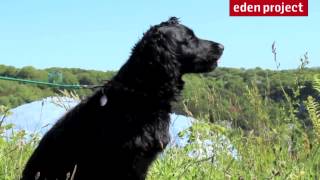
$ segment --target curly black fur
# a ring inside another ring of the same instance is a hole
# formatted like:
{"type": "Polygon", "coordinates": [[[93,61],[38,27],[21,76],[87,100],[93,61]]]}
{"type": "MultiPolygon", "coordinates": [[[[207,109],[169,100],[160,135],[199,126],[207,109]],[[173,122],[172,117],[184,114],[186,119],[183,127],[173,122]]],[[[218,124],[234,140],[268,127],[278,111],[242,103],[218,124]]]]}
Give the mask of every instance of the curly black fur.
{"type": "Polygon", "coordinates": [[[69,173],[70,177],[73,173],[76,180],[82,179],[86,180],[93,179],[131,179],[145,179],[148,168],[159,152],[163,151],[170,139],[168,130],[170,121],[171,103],[179,94],[183,87],[182,75],[186,73],[193,73],[208,72],[214,69],[223,50],[223,46],[217,43],[197,38],[190,29],[179,23],[177,18],[172,17],[167,21],[155,26],[151,27],[133,49],[131,56],[115,77],[90,97],[83,101],[64,116],[46,133],[27,163],[23,173],[23,180],[45,179],[49,180],[54,179],[64,180],[69,173]],[[107,104],[101,104],[101,99],[107,96],[107,104]]]}

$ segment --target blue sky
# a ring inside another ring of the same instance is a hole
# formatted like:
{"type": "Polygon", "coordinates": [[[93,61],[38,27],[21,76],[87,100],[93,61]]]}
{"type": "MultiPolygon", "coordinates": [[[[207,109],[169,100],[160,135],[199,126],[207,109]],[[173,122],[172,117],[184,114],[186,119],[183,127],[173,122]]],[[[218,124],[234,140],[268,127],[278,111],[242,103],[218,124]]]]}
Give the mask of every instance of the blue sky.
{"type": "Polygon", "coordinates": [[[271,45],[273,41],[277,41],[278,56],[282,69],[296,68],[299,64],[299,59],[305,52],[309,52],[310,63],[309,67],[320,66],[320,0],[309,0],[309,17],[229,17],[229,1],[206,0],[196,1],[187,0],[183,1],[171,1],[167,0],[157,1],[144,0],[128,1],[120,0],[116,1],[98,0],[85,1],[79,0],[57,0],[53,1],[35,0],[1,0],[0,5],[0,64],[11,65],[18,67],[30,65],[38,68],[57,67],[71,67],[101,70],[117,70],[127,59],[133,46],[142,35],[150,26],[165,20],[172,15],[180,18],[182,23],[192,28],[199,37],[216,41],[225,45],[225,51],[219,66],[252,68],[258,67],[275,69],[275,65],[272,58],[271,45]]]}

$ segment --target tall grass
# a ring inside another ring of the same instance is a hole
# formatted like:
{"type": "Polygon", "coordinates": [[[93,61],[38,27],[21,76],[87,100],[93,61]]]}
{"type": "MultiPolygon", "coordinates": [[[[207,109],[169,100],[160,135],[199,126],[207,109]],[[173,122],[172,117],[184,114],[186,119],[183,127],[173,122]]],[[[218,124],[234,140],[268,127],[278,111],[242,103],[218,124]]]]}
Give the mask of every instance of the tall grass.
{"type": "MultiPolygon", "coordinates": [[[[234,159],[225,152],[218,152],[221,154],[216,154],[215,161],[212,163],[212,157],[206,157],[202,159],[194,158],[187,155],[190,151],[190,146],[182,148],[175,148],[167,150],[163,157],[158,159],[153,165],[149,174],[149,179],[320,179],[320,162],[319,139],[313,138],[305,131],[296,115],[296,110],[294,104],[289,105],[285,105],[279,109],[277,114],[271,116],[271,109],[266,107],[274,106],[271,101],[262,97],[259,93],[254,83],[251,87],[248,87],[245,95],[249,100],[249,106],[252,111],[252,119],[247,120],[252,127],[249,131],[241,129],[234,124],[233,128],[223,128],[223,131],[213,131],[212,125],[204,115],[200,115],[196,118],[202,122],[207,123],[205,127],[211,132],[224,134],[228,137],[239,152],[239,159],[234,159]]],[[[309,111],[313,118],[316,116],[317,120],[312,122],[319,122],[319,112],[309,111]]],[[[217,94],[209,94],[214,99],[222,99],[221,95],[217,94]]],[[[194,130],[203,133],[205,130],[198,127],[194,130]]],[[[211,138],[207,136],[199,137],[203,141],[211,138]]],[[[315,124],[313,129],[317,132],[319,126],[315,124]]],[[[289,103],[294,103],[294,99],[288,99],[289,103]]],[[[219,107],[219,105],[214,106],[219,107]]]]}
{"type": "MultiPolygon", "coordinates": [[[[14,180],[19,179],[23,169],[25,163],[33,151],[35,146],[39,140],[39,137],[36,135],[28,135],[23,131],[13,131],[13,126],[15,125],[9,124],[5,125],[2,123],[0,129],[0,180],[14,180]]],[[[4,121],[6,117],[10,114],[8,110],[5,106],[0,106],[0,118],[2,115],[2,122],[4,121]]]]}
{"type": "MultiPolygon", "coordinates": [[[[227,155],[227,152],[220,152],[213,163],[211,157],[199,159],[188,156],[190,150],[188,146],[184,148],[176,148],[167,150],[163,158],[159,158],[153,165],[149,174],[149,179],[320,179],[320,146],[319,142],[320,108],[319,104],[313,97],[309,97],[305,104],[313,124],[313,131],[305,127],[302,121],[297,116],[298,108],[304,103],[299,102],[298,98],[303,82],[305,79],[303,73],[305,67],[308,63],[308,57],[306,53],[301,60],[301,64],[297,71],[295,87],[293,87],[294,97],[288,95],[284,88],[279,73],[279,81],[280,87],[285,98],[285,102],[280,104],[275,104],[266,96],[262,96],[257,87],[256,81],[252,81],[251,86],[246,87],[246,92],[242,92],[242,98],[246,100],[244,104],[236,99],[230,99],[233,110],[228,109],[229,119],[232,123],[232,128],[228,128],[221,132],[217,131],[214,133],[222,133],[228,137],[239,152],[239,158],[235,159],[227,155]],[[241,122],[237,122],[238,116],[242,116],[241,122]],[[243,125],[248,128],[245,129],[241,128],[243,125]],[[242,114],[246,114],[245,118],[242,114]]],[[[222,114],[226,114],[225,96],[214,90],[215,87],[208,87],[210,90],[198,89],[188,92],[191,99],[185,99],[185,108],[188,115],[193,115],[192,111],[187,107],[204,106],[200,103],[201,92],[206,91],[209,105],[202,109],[207,109],[207,114],[199,114],[194,118],[209,124],[205,127],[212,131],[211,124],[208,119],[212,122],[219,123],[222,114]],[[214,117],[209,116],[212,110],[214,117]]],[[[277,58],[277,54],[274,42],[272,46],[272,51],[277,69],[281,68],[277,58]]],[[[320,89],[320,80],[315,80],[314,85],[315,89],[320,89]]],[[[187,82],[186,86],[201,87],[201,77],[197,86],[191,85],[187,82]]],[[[266,93],[271,90],[267,86],[266,93]]],[[[203,132],[201,128],[195,131],[203,132]]],[[[208,139],[207,135],[202,140],[208,139]]]]}

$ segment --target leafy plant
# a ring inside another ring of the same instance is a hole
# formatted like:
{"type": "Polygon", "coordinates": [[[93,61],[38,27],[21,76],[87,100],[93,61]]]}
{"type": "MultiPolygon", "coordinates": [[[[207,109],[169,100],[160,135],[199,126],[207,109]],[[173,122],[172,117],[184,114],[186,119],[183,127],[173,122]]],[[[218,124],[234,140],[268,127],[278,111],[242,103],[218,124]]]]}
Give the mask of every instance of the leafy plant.
{"type": "MultiPolygon", "coordinates": [[[[307,101],[305,101],[306,106],[309,114],[309,116],[313,124],[313,127],[316,134],[317,134],[319,143],[320,143],[320,104],[314,97],[310,96],[308,96],[307,101]]],[[[319,77],[320,75],[316,76],[314,76],[314,80],[313,84],[314,88],[319,92],[320,95],[320,79],[319,77]]]]}

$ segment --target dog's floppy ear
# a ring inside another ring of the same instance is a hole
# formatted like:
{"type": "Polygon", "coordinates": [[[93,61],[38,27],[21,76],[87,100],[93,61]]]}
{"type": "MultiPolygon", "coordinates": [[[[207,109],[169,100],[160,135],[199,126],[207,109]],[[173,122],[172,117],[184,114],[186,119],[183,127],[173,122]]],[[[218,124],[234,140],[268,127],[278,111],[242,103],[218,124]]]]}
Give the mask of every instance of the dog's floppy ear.
{"type": "Polygon", "coordinates": [[[144,44],[145,48],[144,49],[151,55],[149,60],[149,64],[151,69],[155,68],[155,70],[157,70],[162,74],[163,78],[167,78],[172,79],[178,77],[180,74],[180,64],[177,59],[172,46],[175,46],[174,42],[171,41],[164,33],[159,30],[157,26],[153,27],[152,27],[146,36],[145,42],[144,44]]]}

